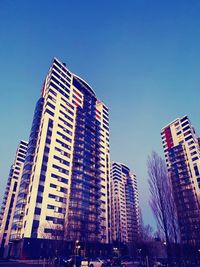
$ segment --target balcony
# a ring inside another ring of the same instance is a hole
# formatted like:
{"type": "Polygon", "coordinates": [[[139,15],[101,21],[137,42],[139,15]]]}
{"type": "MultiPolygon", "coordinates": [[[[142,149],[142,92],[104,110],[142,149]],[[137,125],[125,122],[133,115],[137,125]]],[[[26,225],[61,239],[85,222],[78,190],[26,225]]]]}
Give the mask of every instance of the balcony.
{"type": "Polygon", "coordinates": [[[11,234],[10,239],[12,241],[21,239],[21,234],[19,233],[17,234],[11,234]]]}

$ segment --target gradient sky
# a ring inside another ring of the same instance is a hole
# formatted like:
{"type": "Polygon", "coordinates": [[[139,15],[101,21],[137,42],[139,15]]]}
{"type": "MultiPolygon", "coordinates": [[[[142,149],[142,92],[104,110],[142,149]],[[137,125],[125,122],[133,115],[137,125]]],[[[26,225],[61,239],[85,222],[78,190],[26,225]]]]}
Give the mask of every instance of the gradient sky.
{"type": "Polygon", "coordinates": [[[188,114],[198,133],[199,127],[200,109],[200,1],[170,0],[132,0],[128,1],[90,0],[75,1],[61,0],[57,1],[51,0],[0,0],[0,7],[0,112],[1,120],[0,143],[0,200],[2,200],[10,165],[14,159],[16,148],[20,139],[28,140],[35,104],[39,96],[44,78],[54,56],[66,63],[69,69],[87,81],[93,87],[98,97],[110,108],[111,156],[112,160],[125,163],[137,174],[140,202],[145,223],[155,226],[155,222],[148,204],[149,197],[146,164],[147,157],[154,149],[163,156],[159,129],[176,118],[188,114]]]}

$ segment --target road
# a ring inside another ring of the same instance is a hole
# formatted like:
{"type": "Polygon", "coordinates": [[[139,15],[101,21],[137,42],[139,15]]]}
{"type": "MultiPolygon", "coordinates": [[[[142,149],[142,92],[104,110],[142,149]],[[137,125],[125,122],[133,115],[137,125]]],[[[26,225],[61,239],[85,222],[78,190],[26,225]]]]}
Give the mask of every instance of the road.
{"type": "Polygon", "coordinates": [[[10,261],[0,261],[0,267],[43,267],[43,265],[39,264],[31,264],[21,263],[10,261]]]}

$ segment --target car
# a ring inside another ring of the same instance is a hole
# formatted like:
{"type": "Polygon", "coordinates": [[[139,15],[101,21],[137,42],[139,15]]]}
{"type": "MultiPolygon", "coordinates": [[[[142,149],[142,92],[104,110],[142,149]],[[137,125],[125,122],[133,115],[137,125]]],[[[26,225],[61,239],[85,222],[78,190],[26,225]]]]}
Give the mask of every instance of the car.
{"type": "MultiPolygon", "coordinates": [[[[168,265],[168,260],[166,258],[162,258],[157,257],[150,259],[150,262],[152,266],[163,267],[167,267],[168,265]]],[[[171,262],[171,265],[169,266],[174,266],[171,262]]]]}
{"type": "Polygon", "coordinates": [[[89,267],[105,267],[106,263],[105,265],[105,261],[99,258],[95,258],[97,259],[93,259],[89,260],[89,267]]]}
{"type": "Polygon", "coordinates": [[[121,263],[121,267],[133,267],[134,265],[134,261],[131,259],[122,259],[121,263]]]}
{"type": "Polygon", "coordinates": [[[104,261],[99,258],[92,258],[94,259],[90,259],[89,262],[89,267],[105,267],[105,261],[104,261]]]}
{"type": "Polygon", "coordinates": [[[121,263],[121,267],[137,267],[141,266],[141,259],[134,258],[128,257],[124,257],[126,258],[122,258],[121,263]]]}
{"type": "Polygon", "coordinates": [[[121,259],[118,257],[113,257],[111,258],[107,258],[105,265],[108,266],[121,266],[121,259]]]}
{"type": "Polygon", "coordinates": [[[81,263],[83,259],[83,257],[81,256],[76,255],[72,255],[72,256],[68,258],[64,258],[61,263],[61,266],[66,267],[72,267],[76,266],[77,267],[81,267],[81,263]]]}

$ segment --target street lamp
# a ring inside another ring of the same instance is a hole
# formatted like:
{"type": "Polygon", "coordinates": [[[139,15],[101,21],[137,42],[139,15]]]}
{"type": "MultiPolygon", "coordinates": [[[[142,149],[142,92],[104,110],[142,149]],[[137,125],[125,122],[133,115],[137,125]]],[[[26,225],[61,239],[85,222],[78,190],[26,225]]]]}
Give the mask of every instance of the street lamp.
{"type": "Polygon", "coordinates": [[[200,249],[198,249],[198,262],[200,258],[200,249]]]}
{"type": "Polygon", "coordinates": [[[78,255],[79,249],[81,248],[80,243],[80,241],[78,240],[76,240],[75,245],[75,255],[78,255]]]}
{"type": "Polygon", "coordinates": [[[117,256],[118,256],[118,248],[117,247],[113,247],[114,255],[117,256]]]}
{"type": "Polygon", "coordinates": [[[142,258],[142,254],[141,256],[142,249],[138,249],[139,256],[140,260],[140,264],[141,264],[142,258]]]}

